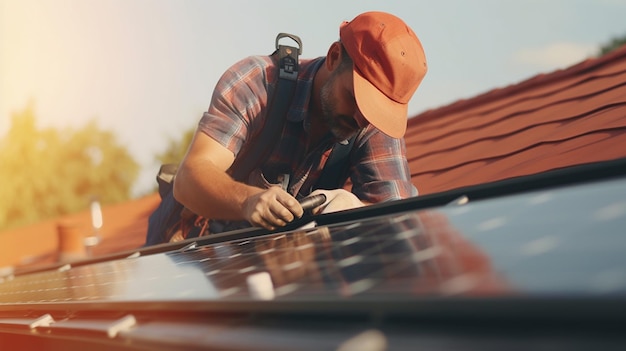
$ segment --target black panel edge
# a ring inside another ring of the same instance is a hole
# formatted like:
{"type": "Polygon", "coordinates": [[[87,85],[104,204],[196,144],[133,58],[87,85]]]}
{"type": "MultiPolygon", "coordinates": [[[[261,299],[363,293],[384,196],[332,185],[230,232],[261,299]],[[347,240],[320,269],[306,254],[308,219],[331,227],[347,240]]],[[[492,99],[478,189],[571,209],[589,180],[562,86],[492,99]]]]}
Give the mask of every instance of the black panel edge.
{"type": "Polygon", "coordinates": [[[383,300],[364,299],[291,300],[257,301],[240,300],[234,301],[166,301],[90,302],[30,304],[26,306],[22,304],[1,306],[0,318],[10,318],[14,314],[39,315],[46,312],[56,318],[102,316],[131,314],[138,318],[154,318],[166,320],[178,316],[203,318],[222,314],[242,318],[293,318],[372,319],[386,321],[420,322],[438,320],[449,322],[483,321],[504,322],[538,321],[560,323],[621,323],[626,322],[626,305],[622,296],[587,297],[581,296],[528,296],[498,297],[489,296],[483,297],[419,298],[396,298],[383,300]]]}
{"type": "MultiPolygon", "coordinates": [[[[250,228],[210,235],[205,237],[193,238],[175,243],[167,243],[145,247],[114,254],[73,262],[71,266],[79,266],[125,258],[137,252],[142,256],[180,250],[195,242],[199,246],[272,234],[293,231],[312,221],[318,225],[330,225],[343,222],[348,222],[404,212],[444,206],[465,195],[472,201],[484,200],[531,191],[568,186],[617,178],[626,176],[626,157],[614,160],[590,163],[558,169],[536,174],[454,189],[448,191],[414,197],[407,199],[376,204],[360,208],[302,218],[291,223],[284,227],[274,231],[270,231],[260,228],[250,228]]],[[[14,271],[15,276],[51,270],[65,265],[63,263],[49,266],[14,271]]]]}
{"type": "Polygon", "coordinates": [[[626,157],[615,160],[591,163],[558,169],[532,175],[516,177],[494,182],[453,189],[448,191],[425,195],[407,199],[373,205],[361,208],[318,216],[314,218],[317,224],[326,225],[339,222],[356,220],[408,211],[444,206],[463,196],[467,196],[470,201],[484,200],[499,197],[552,188],[563,187],[592,182],[602,181],[626,176],[626,157]]]}

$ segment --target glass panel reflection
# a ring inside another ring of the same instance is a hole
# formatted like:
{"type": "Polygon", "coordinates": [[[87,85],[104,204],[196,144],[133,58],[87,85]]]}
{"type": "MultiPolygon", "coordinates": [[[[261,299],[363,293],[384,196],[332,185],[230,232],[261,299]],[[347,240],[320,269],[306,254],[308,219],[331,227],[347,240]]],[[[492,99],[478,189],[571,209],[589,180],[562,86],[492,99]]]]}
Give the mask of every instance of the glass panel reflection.
{"type": "Polygon", "coordinates": [[[447,207],[403,213],[360,221],[213,244],[186,251],[178,251],[74,267],[70,270],[41,272],[3,280],[0,284],[0,305],[89,301],[230,301],[272,298],[276,300],[368,299],[420,298],[427,296],[500,296],[554,294],[624,294],[626,290],[626,238],[623,233],[626,222],[626,182],[620,180],[595,184],[512,196],[472,203],[459,207],[447,207]]]}

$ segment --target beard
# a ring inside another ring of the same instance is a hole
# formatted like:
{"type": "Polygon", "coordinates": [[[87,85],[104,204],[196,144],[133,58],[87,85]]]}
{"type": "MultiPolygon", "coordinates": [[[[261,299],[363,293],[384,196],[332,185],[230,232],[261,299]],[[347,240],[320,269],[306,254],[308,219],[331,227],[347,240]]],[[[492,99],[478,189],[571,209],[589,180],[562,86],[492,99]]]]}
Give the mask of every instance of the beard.
{"type": "Polygon", "coordinates": [[[341,141],[349,139],[358,132],[359,127],[355,120],[350,116],[336,113],[337,100],[336,96],[332,94],[332,86],[336,80],[337,72],[333,72],[329,78],[322,87],[320,93],[322,119],[333,135],[338,141],[341,141]]]}

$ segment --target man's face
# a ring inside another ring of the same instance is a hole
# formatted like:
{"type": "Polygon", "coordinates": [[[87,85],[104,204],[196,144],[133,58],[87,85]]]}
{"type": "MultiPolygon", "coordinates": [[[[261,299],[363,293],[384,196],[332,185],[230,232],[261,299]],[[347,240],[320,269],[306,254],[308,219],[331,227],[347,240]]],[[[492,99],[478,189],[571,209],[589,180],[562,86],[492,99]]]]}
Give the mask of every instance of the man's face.
{"type": "Polygon", "coordinates": [[[358,109],[354,95],[352,75],[352,69],[346,69],[342,71],[337,70],[333,71],[326,82],[322,87],[321,92],[321,100],[322,116],[323,120],[337,140],[347,140],[361,129],[366,127],[368,123],[358,109]]]}

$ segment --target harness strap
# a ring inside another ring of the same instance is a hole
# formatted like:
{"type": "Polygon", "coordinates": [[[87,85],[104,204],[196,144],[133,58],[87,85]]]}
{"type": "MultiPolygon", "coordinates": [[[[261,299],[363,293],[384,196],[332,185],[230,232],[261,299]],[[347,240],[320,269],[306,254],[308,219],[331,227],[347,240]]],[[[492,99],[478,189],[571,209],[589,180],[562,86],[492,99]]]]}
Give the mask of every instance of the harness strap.
{"type": "Polygon", "coordinates": [[[319,179],[315,184],[314,189],[336,189],[342,187],[347,175],[349,160],[349,155],[353,147],[357,135],[356,134],[349,139],[343,142],[336,142],[325,164],[319,179]]]}
{"type": "Polygon", "coordinates": [[[230,168],[234,170],[232,175],[235,180],[241,181],[245,181],[251,172],[265,161],[276,144],[284,127],[288,110],[295,92],[297,81],[299,66],[299,55],[302,51],[302,44],[300,38],[294,35],[283,33],[279,33],[276,39],[276,51],[271,55],[278,56],[279,70],[279,76],[276,89],[271,99],[268,112],[265,123],[258,136],[253,139],[256,147],[248,147],[244,153],[230,168]],[[297,48],[291,46],[279,45],[279,40],[285,37],[290,38],[298,43],[299,47],[297,48]]]}

